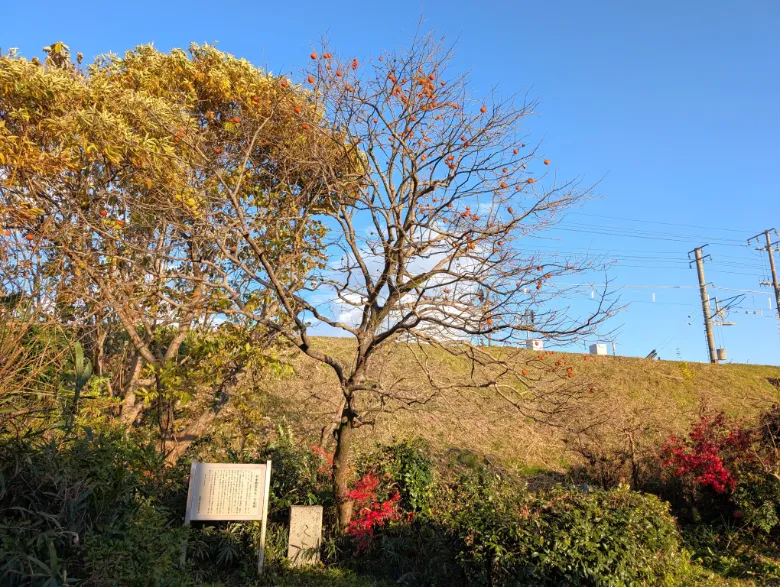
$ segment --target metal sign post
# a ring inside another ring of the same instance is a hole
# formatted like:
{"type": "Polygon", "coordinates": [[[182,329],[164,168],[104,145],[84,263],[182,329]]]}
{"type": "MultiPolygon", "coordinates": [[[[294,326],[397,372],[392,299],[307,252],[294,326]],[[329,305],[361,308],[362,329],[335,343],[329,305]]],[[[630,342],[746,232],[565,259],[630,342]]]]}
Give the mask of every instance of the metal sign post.
{"type": "MultiPolygon", "coordinates": [[[[263,464],[245,464],[199,463],[193,459],[190,475],[184,525],[188,526],[193,521],[261,521],[261,532],[258,553],[258,574],[262,574],[265,555],[265,544],[270,488],[271,460],[263,464]]],[[[186,560],[186,542],[181,555],[182,565],[186,560]]]]}

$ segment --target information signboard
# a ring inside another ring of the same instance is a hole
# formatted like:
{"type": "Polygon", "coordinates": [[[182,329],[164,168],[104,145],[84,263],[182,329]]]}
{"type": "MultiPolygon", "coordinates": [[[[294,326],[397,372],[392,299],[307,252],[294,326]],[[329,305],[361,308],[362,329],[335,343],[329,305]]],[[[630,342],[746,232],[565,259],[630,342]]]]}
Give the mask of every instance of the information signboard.
{"type": "MultiPolygon", "coordinates": [[[[190,475],[186,510],[184,524],[188,525],[194,521],[261,521],[261,532],[258,556],[258,571],[262,573],[270,484],[271,461],[261,464],[200,463],[193,460],[190,475]]],[[[182,558],[187,556],[185,551],[182,558]]]]}

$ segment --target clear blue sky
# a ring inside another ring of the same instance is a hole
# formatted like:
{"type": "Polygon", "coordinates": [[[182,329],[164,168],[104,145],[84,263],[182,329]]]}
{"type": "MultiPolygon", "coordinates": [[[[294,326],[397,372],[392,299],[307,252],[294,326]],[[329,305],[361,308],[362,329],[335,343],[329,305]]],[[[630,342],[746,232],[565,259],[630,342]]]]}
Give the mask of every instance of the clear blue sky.
{"type": "MultiPolygon", "coordinates": [[[[539,246],[574,251],[589,247],[621,261],[611,273],[615,285],[697,285],[695,271],[682,262],[692,247],[709,242],[714,261],[707,265],[707,280],[718,286],[768,292],[748,295],[739,307],[762,309],[764,316],[732,312],[736,326],[720,329],[719,337],[733,360],[780,364],[778,324],[769,308],[769,290],[759,287],[767,257],[739,244],[752,234],[780,225],[780,6],[777,0],[656,2],[605,1],[495,2],[432,1],[358,2],[317,1],[271,2],[15,2],[4,5],[2,48],[17,47],[27,56],[40,55],[40,47],[61,39],[88,58],[107,51],[122,52],[140,43],[154,42],[161,50],[185,46],[191,41],[218,41],[221,48],[277,72],[296,70],[323,34],[337,52],[362,58],[408,40],[421,17],[427,27],[457,43],[456,66],[472,71],[475,93],[487,92],[495,83],[508,92],[527,89],[540,100],[537,117],[528,123],[559,176],[598,181],[601,198],[586,205],[580,212],[596,216],[572,215],[539,246]],[[668,226],[653,221],[705,227],[668,226]]],[[[623,300],[635,302],[613,323],[620,326],[618,352],[640,356],[657,347],[663,357],[704,360],[706,355],[697,289],[633,288],[622,290],[623,300]]],[[[710,293],[724,297],[737,292],[714,290],[710,293]]]]}

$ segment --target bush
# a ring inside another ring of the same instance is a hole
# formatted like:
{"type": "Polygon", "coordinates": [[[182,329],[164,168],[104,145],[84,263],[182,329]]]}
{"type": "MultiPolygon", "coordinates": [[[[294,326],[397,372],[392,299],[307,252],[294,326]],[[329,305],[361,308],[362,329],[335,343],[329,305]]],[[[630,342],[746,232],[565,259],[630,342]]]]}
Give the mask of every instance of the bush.
{"type": "Polygon", "coordinates": [[[389,524],[375,530],[372,538],[371,547],[355,556],[352,541],[344,545],[341,563],[358,571],[378,577],[385,577],[395,582],[410,585],[467,585],[468,581],[457,559],[460,544],[451,528],[444,523],[440,523],[427,516],[421,516],[410,519],[406,518],[396,523],[389,524]]]}
{"type": "Polygon", "coordinates": [[[426,447],[421,443],[409,441],[387,447],[383,450],[382,470],[392,478],[400,494],[400,507],[411,512],[427,513],[429,510],[434,488],[433,468],[430,460],[426,453],[426,447]]]}
{"type": "Polygon", "coordinates": [[[129,511],[135,511],[138,492],[146,488],[162,463],[152,447],[125,441],[119,434],[109,433],[93,436],[87,431],[78,437],[59,442],[39,439],[34,441],[3,440],[0,445],[0,557],[3,563],[0,572],[0,582],[4,585],[25,585],[35,581],[59,584],[77,578],[84,578],[83,543],[90,533],[118,527],[129,511]]]}
{"type": "Polygon", "coordinates": [[[487,585],[502,584],[556,585],[568,583],[601,585],[676,584],[687,567],[687,554],[680,549],[680,537],[674,520],[668,512],[668,506],[653,496],[634,492],[623,486],[613,490],[580,490],[560,487],[530,495],[507,487],[501,482],[482,479],[466,483],[453,495],[458,508],[453,512],[452,526],[461,543],[459,560],[471,583],[487,585]]]}
{"type": "Polygon", "coordinates": [[[723,577],[755,580],[757,584],[780,584],[780,563],[777,559],[777,544],[767,537],[762,535],[754,536],[746,535],[744,530],[735,525],[727,524],[714,525],[700,524],[684,527],[683,534],[685,544],[693,553],[692,557],[695,562],[723,577]]]}
{"type": "Polygon", "coordinates": [[[121,585],[142,587],[152,585],[182,585],[187,583],[179,567],[179,558],[189,530],[179,524],[172,526],[170,514],[163,508],[157,507],[148,499],[140,498],[135,507],[126,509],[120,519],[110,527],[103,528],[100,532],[88,534],[84,544],[84,555],[85,569],[90,582],[100,585],[121,585]]]}
{"type": "Polygon", "coordinates": [[[720,414],[714,416],[704,415],[685,438],[671,437],[663,449],[661,461],[664,472],[659,492],[676,504],[681,514],[693,522],[722,523],[736,523],[765,534],[774,532],[780,523],[780,479],[777,455],[778,448],[774,431],[780,418],[780,412],[775,408],[762,416],[758,429],[746,428],[720,414]]]}
{"type": "Polygon", "coordinates": [[[296,442],[289,427],[279,426],[277,433],[277,437],[269,447],[261,452],[258,460],[261,462],[268,459],[272,461],[271,489],[272,497],[270,502],[274,519],[281,522],[286,521],[290,505],[319,505],[328,506],[334,503],[330,479],[332,462],[324,452],[315,446],[309,449],[302,446],[296,442]]]}
{"type": "Polygon", "coordinates": [[[688,568],[688,555],[681,547],[679,532],[666,504],[655,497],[631,491],[625,486],[610,490],[585,490],[559,486],[548,491],[531,493],[486,470],[480,470],[450,484],[437,486],[427,509],[413,517],[402,516],[374,528],[369,547],[358,552],[350,566],[410,584],[427,585],[549,585],[572,584],[597,585],[677,585],[688,568]]]}
{"type": "Polygon", "coordinates": [[[428,511],[435,487],[433,466],[428,453],[428,447],[422,441],[406,441],[395,444],[376,446],[374,450],[362,455],[357,464],[357,471],[361,479],[367,475],[375,477],[379,480],[375,492],[380,502],[389,499],[397,492],[399,496],[399,507],[406,512],[423,513],[428,511]]]}

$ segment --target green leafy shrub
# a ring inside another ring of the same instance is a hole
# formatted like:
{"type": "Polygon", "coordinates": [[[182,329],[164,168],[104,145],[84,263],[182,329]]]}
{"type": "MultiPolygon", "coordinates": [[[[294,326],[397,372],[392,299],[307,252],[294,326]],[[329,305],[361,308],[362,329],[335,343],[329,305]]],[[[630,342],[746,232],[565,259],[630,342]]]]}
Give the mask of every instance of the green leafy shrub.
{"type": "Polygon", "coordinates": [[[419,514],[375,529],[372,548],[360,553],[350,566],[411,584],[430,585],[470,584],[474,585],[678,585],[690,568],[687,552],[681,548],[680,534],[666,504],[654,496],[634,492],[624,485],[612,490],[558,487],[534,494],[484,469],[454,482],[436,487],[428,508],[419,514]]]}
{"type": "Polygon", "coordinates": [[[378,446],[373,450],[363,455],[356,468],[361,478],[367,475],[375,476],[380,482],[376,490],[377,497],[381,500],[389,499],[397,492],[400,497],[399,507],[405,512],[424,513],[429,510],[435,486],[433,465],[429,456],[427,447],[422,441],[406,441],[394,444],[378,446]]]}
{"type": "Polygon", "coordinates": [[[62,441],[37,439],[29,441],[0,440],[0,558],[3,562],[0,572],[0,585],[24,585],[34,582],[57,584],[84,577],[83,544],[90,533],[117,527],[130,510],[134,510],[138,492],[150,487],[150,482],[161,463],[153,447],[127,441],[118,433],[107,433],[94,436],[88,430],[77,437],[62,441]]]}
{"type": "Polygon", "coordinates": [[[149,498],[140,498],[135,505],[124,510],[122,516],[108,527],[103,527],[101,531],[88,534],[84,543],[84,554],[85,570],[89,581],[101,585],[154,586],[186,584],[185,576],[179,568],[179,559],[189,530],[179,524],[172,524],[170,515],[165,509],[154,505],[149,498]]]}
{"type": "Polygon", "coordinates": [[[560,579],[577,583],[614,584],[678,584],[679,574],[687,565],[687,554],[681,551],[679,535],[675,521],[669,513],[668,505],[653,496],[631,491],[625,486],[609,491],[572,492],[561,489],[535,496],[531,509],[539,512],[543,539],[539,551],[535,556],[543,576],[556,582],[560,579]]]}
{"type": "Polygon", "coordinates": [[[285,521],[290,505],[319,505],[328,506],[333,504],[332,487],[330,482],[331,468],[326,459],[314,448],[307,448],[296,442],[289,427],[279,425],[276,439],[260,455],[260,460],[270,459],[272,463],[271,488],[272,498],[270,502],[273,516],[279,521],[285,521]]]}
{"type": "Polygon", "coordinates": [[[457,559],[459,551],[460,543],[451,528],[443,523],[439,523],[427,516],[420,516],[409,519],[405,518],[401,522],[389,524],[375,531],[371,548],[365,551],[361,551],[357,557],[353,556],[355,550],[352,542],[335,543],[334,550],[340,548],[341,565],[350,567],[360,572],[370,574],[376,577],[385,577],[392,581],[408,585],[468,585],[467,577],[457,559]]]}
{"type": "Polygon", "coordinates": [[[668,512],[668,506],[655,497],[635,492],[624,486],[611,490],[586,490],[560,487],[528,495],[499,481],[483,478],[469,480],[454,491],[455,509],[452,514],[452,526],[462,545],[458,558],[472,584],[585,584],[602,585],[677,584],[680,572],[686,568],[687,556],[680,548],[680,537],[674,520],[668,512]]]}
{"type": "MultiPolygon", "coordinates": [[[[226,523],[194,523],[190,530],[187,555],[189,575],[195,584],[223,583],[228,584],[248,584],[256,578],[257,552],[261,530],[260,522],[238,523],[226,523]]],[[[266,566],[279,567],[286,552],[286,533],[276,524],[269,524],[266,540],[266,566]]]]}
{"type": "Polygon", "coordinates": [[[780,584],[780,564],[777,557],[777,545],[772,539],[765,536],[749,536],[738,526],[726,523],[717,525],[701,524],[683,527],[683,535],[686,546],[692,551],[693,561],[722,577],[754,580],[758,584],[780,584]]]}
{"type": "Polygon", "coordinates": [[[384,454],[383,470],[395,481],[401,498],[400,506],[408,511],[425,513],[429,511],[434,489],[434,482],[433,467],[430,459],[426,453],[426,448],[421,442],[412,442],[408,441],[387,447],[383,450],[384,454]]]}

